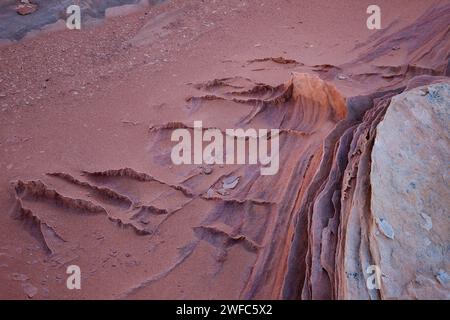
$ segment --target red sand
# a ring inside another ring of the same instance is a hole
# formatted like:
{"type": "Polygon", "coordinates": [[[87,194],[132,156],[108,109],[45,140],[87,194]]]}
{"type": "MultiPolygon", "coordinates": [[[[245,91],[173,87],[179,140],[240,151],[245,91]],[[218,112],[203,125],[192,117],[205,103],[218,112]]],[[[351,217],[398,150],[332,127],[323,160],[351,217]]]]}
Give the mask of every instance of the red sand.
{"type": "MultiPolygon", "coordinates": [[[[249,98],[266,99],[267,90],[277,97],[286,96],[293,72],[314,73],[336,85],[344,97],[335,96],[331,104],[340,109],[342,98],[375,92],[384,87],[395,88],[391,80],[380,75],[371,77],[372,57],[364,58],[376,40],[370,37],[377,33],[366,28],[366,9],[370,1],[183,1],[170,2],[128,16],[111,18],[102,23],[75,31],[67,30],[43,33],[0,47],[0,171],[0,245],[0,299],[25,299],[23,281],[11,280],[14,273],[26,275],[32,285],[38,289],[35,299],[139,298],[148,299],[281,298],[284,278],[289,267],[287,260],[295,210],[301,206],[299,200],[312,177],[308,167],[317,167],[322,153],[321,144],[344,114],[324,112],[330,102],[316,101],[303,92],[298,98],[286,97],[296,111],[305,113],[303,122],[298,114],[280,111],[251,119],[251,127],[270,127],[282,114],[287,132],[282,138],[282,165],[277,177],[258,177],[246,166],[215,166],[211,174],[204,176],[196,165],[175,167],[167,161],[170,148],[168,122],[182,122],[190,126],[197,119],[203,119],[204,125],[221,128],[236,127],[239,118],[251,111],[251,107],[231,101],[230,90],[233,86],[250,92],[258,82],[268,85],[263,91],[247,94],[249,98]],[[227,196],[210,199],[205,197],[206,191],[224,176],[232,173],[242,176],[237,189],[227,196]],[[82,290],[68,290],[65,285],[66,265],[78,264],[82,271],[82,290]],[[225,100],[200,101],[193,112],[188,97],[200,97],[210,93],[225,100]],[[298,62],[285,64],[272,60],[255,60],[281,56],[298,62]],[[21,210],[22,220],[10,218],[15,211],[21,210]],[[212,85],[207,81],[225,79],[212,85]],[[326,65],[342,67],[336,71],[326,65]]],[[[381,1],[383,34],[389,35],[411,24],[430,7],[440,1],[381,1]]],[[[395,64],[410,58],[401,43],[401,49],[377,55],[377,64],[395,64]]],[[[310,82],[313,90],[326,85],[312,77],[302,81],[310,82]]]]}

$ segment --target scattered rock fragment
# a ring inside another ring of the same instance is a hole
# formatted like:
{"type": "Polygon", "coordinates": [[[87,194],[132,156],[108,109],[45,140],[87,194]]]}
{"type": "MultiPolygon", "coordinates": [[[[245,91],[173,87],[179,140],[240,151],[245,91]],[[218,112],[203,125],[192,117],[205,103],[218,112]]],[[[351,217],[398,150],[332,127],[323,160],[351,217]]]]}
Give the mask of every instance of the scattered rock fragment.
{"type": "Polygon", "coordinates": [[[30,2],[29,0],[22,0],[20,4],[16,6],[16,12],[20,15],[26,15],[34,13],[38,8],[38,5],[30,2]]]}
{"type": "Polygon", "coordinates": [[[449,283],[450,281],[450,275],[448,275],[445,271],[441,269],[436,276],[437,280],[443,285],[445,285],[449,283]]]}
{"type": "Polygon", "coordinates": [[[16,281],[24,281],[29,280],[29,277],[27,275],[19,273],[13,273],[12,275],[12,279],[16,281]]]}
{"type": "Polygon", "coordinates": [[[201,168],[200,169],[203,174],[207,175],[211,174],[213,170],[211,166],[207,165],[203,165],[199,167],[201,168]]]}
{"type": "Polygon", "coordinates": [[[237,185],[239,181],[239,177],[237,176],[232,176],[225,178],[223,181],[223,189],[234,189],[237,185]]]}
{"type": "Polygon", "coordinates": [[[26,294],[28,298],[32,298],[38,293],[38,289],[36,287],[29,283],[27,283],[23,285],[23,289],[25,294],[26,294]]]}
{"type": "Polygon", "coordinates": [[[116,257],[118,255],[118,251],[116,250],[111,250],[109,254],[111,257],[116,257]]]}
{"type": "Polygon", "coordinates": [[[428,94],[428,88],[425,87],[419,90],[420,95],[425,96],[428,94]]]}
{"type": "Polygon", "coordinates": [[[432,221],[430,216],[424,213],[421,213],[422,218],[425,220],[425,224],[423,225],[421,226],[428,231],[430,231],[432,228],[432,221]]]}
{"type": "Polygon", "coordinates": [[[217,193],[218,193],[223,196],[225,196],[229,194],[228,191],[223,188],[222,188],[218,190],[217,189],[217,193]]]}
{"type": "Polygon", "coordinates": [[[211,188],[209,188],[206,194],[208,198],[212,198],[214,195],[214,190],[211,188]]]}
{"type": "Polygon", "coordinates": [[[378,220],[377,218],[377,224],[379,229],[384,235],[390,239],[394,239],[394,230],[392,226],[384,219],[383,218],[379,218],[378,220]]]}

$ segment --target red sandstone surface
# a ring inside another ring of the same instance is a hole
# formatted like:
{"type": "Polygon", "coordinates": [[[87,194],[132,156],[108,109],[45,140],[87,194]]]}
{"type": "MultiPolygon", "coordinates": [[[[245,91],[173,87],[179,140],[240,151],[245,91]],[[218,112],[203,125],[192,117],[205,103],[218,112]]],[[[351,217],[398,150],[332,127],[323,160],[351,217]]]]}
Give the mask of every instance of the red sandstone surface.
{"type": "Polygon", "coordinates": [[[449,157],[450,63],[450,5],[448,1],[380,0],[382,30],[369,30],[366,25],[368,1],[265,1],[190,1],[174,0],[151,6],[108,9],[106,20],[84,25],[81,30],[66,30],[62,21],[17,41],[3,41],[0,52],[0,299],[13,299],[445,299],[450,299],[449,223],[449,157]],[[261,176],[259,165],[174,165],[171,161],[171,132],[178,127],[192,130],[196,120],[202,120],[204,128],[215,128],[223,132],[228,128],[280,128],[280,167],[277,175],[261,176]],[[78,264],[82,273],[82,290],[67,290],[66,267],[78,264]],[[380,266],[381,288],[367,289],[367,266],[380,266]]]}

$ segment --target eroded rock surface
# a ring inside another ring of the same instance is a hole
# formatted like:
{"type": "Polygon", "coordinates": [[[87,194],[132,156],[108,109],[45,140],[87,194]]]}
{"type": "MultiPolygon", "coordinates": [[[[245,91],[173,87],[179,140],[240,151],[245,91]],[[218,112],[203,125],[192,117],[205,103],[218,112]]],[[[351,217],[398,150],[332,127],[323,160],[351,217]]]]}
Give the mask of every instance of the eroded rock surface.
{"type": "MultiPolygon", "coordinates": [[[[237,44],[216,56],[216,34],[225,26],[241,25],[262,10],[261,1],[235,2],[235,10],[230,11],[230,2],[171,1],[167,7],[155,7],[150,20],[145,12],[134,17],[139,23],[125,33],[122,21],[117,20],[90,40],[106,47],[101,50],[79,41],[79,47],[93,50],[80,54],[79,64],[68,63],[75,55],[63,53],[65,49],[51,46],[35,65],[43,69],[28,69],[10,59],[24,56],[18,48],[4,49],[6,76],[16,75],[18,67],[43,77],[26,83],[27,100],[34,84],[63,109],[47,109],[41,115],[30,105],[25,113],[19,106],[5,113],[7,138],[2,139],[2,168],[11,185],[1,193],[3,242],[0,251],[0,296],[25,298],[216,299],[352,299],[449,298],[449,190],[448,183],[449,143],[449,5],[434,5],[410,25],[395,31],[387,28],[357,47],[356,60],[342,65],[320,64],[308,65],[302,56],[267,50],[268,45],[253,41],[248,55],[239,55],[237,44]],[[171,159],[173,129],[183,128],[192,133],[195,121],[202,120],[203,130],[214,129],[226,136],[226,128],[279,128],[280,148],[280,168],[276,175],[260,175],[260,164],[196,164],[174,165],[171,159]],[[73,263],[82,269],[82,290],[67,290],[65,268],[73,263]],[[94,82],[101,95],[88,97],[84,92],[94,82]],[[59,77],[49,69],[66,70],[69,65],[74,70],[59,77]],[[79,79],[79,85],[68,85],[65,79],[79,79]],[[99,39],[116,38],[109,45],[99,39]],[[117,37],[105,32],[124,31],[117,37]],[[62,54],[61,59],[50,59],[54,53],[62,54]],[[93,58],[86,68],[85,55],[93,58]],[[236,21],[218,17],[236,16],[236,21]],[[379,271],[379,283],[372,277],[379,271]],[[115,85],[101,91],[106,83],[115,85]],[[48,60],[57,67],[48,69],[48,60]]],[[[300,33],[283,38],[293,26],[281,26],[272,40],[284,39],[287,48],[300,33]]],[[[227,35],[247,35],[246,42],[253,39],[255,30],[232,32],[225,28],[227,35]]],[[[10,88],[0,96],[3,102],[21,93],[10,88]]],[[[321,44],[304,43],[301,48],[309,52],[321,44]]],[[[36,13],[22,18],[37,16],[46,9],[42,5],[36,13]]],[[[278,10],[269,7],[270,22],[278,10]]],[[[85,40],[83,32],[70,34],[85,40]]],[[[0,83],[14,83],[12,77],[0,83]]],[[[275,6],[268,0],[264,7],[275,6]]]]}
{"type": "Polygon", "coordinates": [[[440,83],[414,89],[393,98],[384,118],[377,128],[377,134],[372,154],[371,181],[371,211],[375,220],[382,219],[390,224],[395,233],[395,238],[384,237],[375,223],[371,223],[369,236],[375,255],[375,262],[380,265],[383,275],[381,294],[382,298],[450,298],[449,283],[439,284],[439,274],[448,273],[450,268],[449,249],[450,226],[449,222],[450,194],[449,187],[450,177],[448,172],[450,143],[450,84],[440,83]]]}

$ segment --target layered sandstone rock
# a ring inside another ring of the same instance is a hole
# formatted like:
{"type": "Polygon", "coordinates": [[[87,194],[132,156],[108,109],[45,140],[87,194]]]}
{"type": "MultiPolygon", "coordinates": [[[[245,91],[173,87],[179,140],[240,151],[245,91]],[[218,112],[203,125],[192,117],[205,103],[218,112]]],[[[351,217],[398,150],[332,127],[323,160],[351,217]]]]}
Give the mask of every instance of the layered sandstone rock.
{"type": "MultiPolygon", "coordinates": [[[[118,290],[121,298],[172,297],[173,291],[160,291],[174,281],[190,281],[195,275],[185,276],[195,263],[200,263],[205,274],[198,274],[204,282],[190,284],[196,297],[224,297],[216,286],[203,293],[204,284],[219,279],[224,284],[231,279],[236,280],[228,288],[227,297],[256,298],[324,299],[448,298],[448,176],[445,171],[448,161],[449,83],[441,82],[403,92],[390,91],[377,98],[370,97],[349,99],[347,106],[358,106],[358,111],[347,115],[344,99],[334,87],[315,76],[295,73],[291,80],[277,87],[252,83],[246,79],[218,79],[197,86],[208,94],[190,98],[190,112],[201,113],[217,104],[231,108],[241,107],[242,115],[237,119],[222,117],[208,123],[208,127],[223,129],[232,121],[238,121],[234,125],[275,125],[281,128],[280,175],[263,177],[256,166],[236,165],[232,170],[213,164],[207,174],[193,166],[184,180],[177,183],[168,182],[130,168],[65,173],[61,172],[47,173],[44,181],[18,181],[14,184],[16,195],[15,218],[23,222],[54,262],[73,260],[77,247],[93,250],[89,234],[114,234],[117,239],[127,238],[120,250],[131,251],[141,259],[131,288],[125,281],[118,290]],[[139,276],[139,270],[155,259],[161,259],[152,276],[139,276]],[[238,177],[236,185],[224,195],[218,191],[226,177],[238,177]],[[380,288],[368,287],[374,266],[380,270],[380,288]],[[139,251],[146,243],[155,248],[146,257],[139,251]],[[83,225],[79,219],[83,216],[96,223],[89,226],[83,225]],[[160,249],[156,249],[162,239],[175,239],[160,249]],[[180,233],[180,227],[193,232],[180,233]]],[[[150,127],[152,166],[163,166],[170,161],[168,153],[158,153],[168,141],[171,128],[193,128],[182,122],[150,127]]],[[[105,263],[81,254],[78,258],[93,269],[103,267],[105,263]]],[[[104,251],[117,252],[113,241],[102,246],[104,251]]]]}
{"type": "Polygon", "coordinates": [[[449,260],[448,161],[449,137],[448,54],[450,42],[444,20],[450,15],[449,6],[431,9],[417,20],[426,31],[426,35],[417,36],[417,25],[412,25],[391,34],[387,31],[379,38],[374,38],[357,61],[341,66],[318,66],[318,71],[325,79],[334,80],[344,69],[355,80],[380,84],[380,89],[347,99],[348,117],[337,124],[324,141],[320,165],[312,169],[313,178],[308,187],[294,222],[295,228],[280,297],[292,299],[338,299],[449,298],[449,260]],[[400,44],[405,50],[400,63],[389,58],[394,44],[400,44]],[[439,221],[436,230],[434,220],[439,221]],[[418,42],[411,43],[412,37],[418,42]]]}
{"type": "MultiPolygon", "coordinates": [[[[417,23],[390,34],[383,34],[364,45],[357,61],[339,66],[324,65],[309,67],[294,59],[264,56],[242,61],[242,70],[251,65],[250,71],[218,77],[187,84],[190,95],[169,117],[165,105],[157,106],[144,116],[152,120],[147,130],[142,121],[116,121],[143,130],[110,132],[126,135],[126,147],[110,153],[102,149],[103,143],[116,146],[120,134],[113,134],[109,141],[99,139],[90,152],[103,155],[71,165],[57,162],[14,177],[11,187],[11,222],[33,245],[33,253],[42,259],[29,261],[56,279],[49,298],[194,299],[345,299],[450,298],[449,277],[449,127],[450,87],[448,77],[449,40],[448,25],[449,5],[433,8],[418,19],[417,23]],[[225,137],[227,128],[257,129],[279,128],[280,148],[280,168],[276,175],[260,175],[261,164],[174,164],[171,159],[173,129],[184,128],[194,135],[194,121],[203,121],[202,130],[216,129],[225,137]],[[83,290],[70,292],[64,285],[65,267],[71,263],[80,266],[83,276],[83,290]],[[257,80],[252,75],[265,68],[284,72],[282,81],[257,80]],[[348,82],[360,95],[344,95],[336,83],[348,82]],[[394,51],[404,53],[399,61],[389,61],[393,46],[400,46],[394,51]],[[365,91],[357,91],[361,81],[365,91]]],[[[126,43],[143,48],[172,32],[182,16],[179,10],[148,23],[126,43]]],[[[36,277],[12,270],[12,281],[28,282],[23,287],[27,296],[40,298],[44,289],[36,277]]],[[[178,87],[164,93],[165,97],[177,93],[178,87]]],[[[76,140],[69,146],[78,150],[76,140]]]]}
{"type": "MultiPolygon", "coordinates": [[[[101,252],[132,252],[139,260],[131,281],[116,281],[120,298],[174,297],[174,291],[162,288],[172,288],[171,283],[176,282],[189,286],[191,298],[229,297],[254,298],[266,297],[277,298],[292,237],[295,231],[292,227],[303,194],[307,193],[313,174],[323,154],[322,145],[325,138],[346,115],[345,99],[332,85],[311,74],[295,74],[285,83],[275,87],[240,78],[216,79],[196,86],[202,94],[189,98],[183,122],[155,125],[150,128],[148,155],[152,169],[170,166],[170,136],[173,128],[193,130],[192,123],[195,119],[204,119],[204,128],[216,128],[224,132],[226,128],[276,127],[280,129],[280,174],[268,176],[260,175],[259,165],[211,165],[207,174],[198,165],[185,165],[172,168],[177,181],[166,181],[129,167],[77,172],[49,172],[40,180],[14,182],[16,201],[13,217],[22,223],[36,239],[54,263],[67,261],[75,257],[85,268],[96,269],[104,267],[108,260],[95,259],[73,248],[82,247],[84,252],[99,251],[91,237],[100,234],[111,239],[103,244],[101,252]],[[219,192],[229,177],[236,183],[225,193],[219,192]],[[202,272],[185,274],[200,264],[202,272]],[[212,109],[221,116],[207,118],[212,109]],[[152,274],[147,276],[143,270],[152,269],[152,274]],[[218,282],[222,285],[208,285],[218,282]],[[227,292],[221,289],[227,285],[227,292]],[[229,109],[236,110],[231,115],[229,109]]],[[[340,138],[336,132],[332,137],[326,139],[326,163],[322,164],[324,173],[331,164],[332,149],[327,149],[340,138]]]]}
{"type": "Polygon", "coordinates": [[[325,152],[299,212],[282,294],[282,298],[323,299],[338,299],[449,298],[448,274],[449,214],[448,162],[449,134],[449,85],[447,81],[417,88],[398,95],[393,92],[387,93],[381,98],[374,100],[374,106],[366,112],[359,123],[352,123],[347,120],[339,123],[325,141],[325,152]],[[371,285],[375,275],[379,275],[376,286],[371,285]]]}

